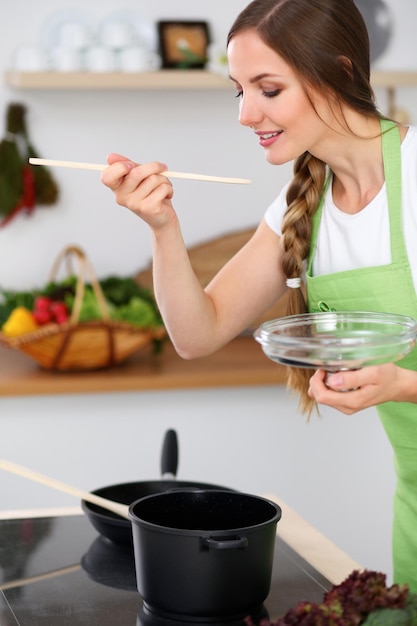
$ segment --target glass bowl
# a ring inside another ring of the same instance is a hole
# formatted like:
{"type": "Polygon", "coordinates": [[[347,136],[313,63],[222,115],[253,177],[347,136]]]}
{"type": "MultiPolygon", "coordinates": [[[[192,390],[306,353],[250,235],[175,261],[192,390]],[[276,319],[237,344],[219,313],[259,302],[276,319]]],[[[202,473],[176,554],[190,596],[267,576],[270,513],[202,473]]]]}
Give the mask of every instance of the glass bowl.
{"type": "Polygon", "coordinates": [[[261,345],[265,354],[272,360],[284,365],[333,371],[356,369],[366,366],[398,361],[412,350],[416,343],[417,333],[417,321],[410,317],[396,314],[358,311],[338,311],[336,312],[322,312],[288,316],[265,322],[255,331],[254,337],[261,345]]]}

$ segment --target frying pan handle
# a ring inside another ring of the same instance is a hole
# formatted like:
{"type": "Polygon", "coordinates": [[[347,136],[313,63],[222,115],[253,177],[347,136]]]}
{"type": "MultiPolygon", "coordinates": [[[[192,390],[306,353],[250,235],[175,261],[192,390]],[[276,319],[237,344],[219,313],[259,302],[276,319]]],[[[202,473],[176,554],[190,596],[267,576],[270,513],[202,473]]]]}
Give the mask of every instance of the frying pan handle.
{"type": "Polygon", "coordinates": [[[247,537],[234,536],[232,537],[203,537],[202,540],[204,545],[210,549],[222,550],[227,549],[245,549],[248,545],[248,541],[247,537]]]}
{"type": "Polygon", "coordinates": [[[165,434],[162,448],[161,459],[161,474],[163,478],[176,477],[178,465],[178,440],[176,430],[169,429],[165,434]]]}

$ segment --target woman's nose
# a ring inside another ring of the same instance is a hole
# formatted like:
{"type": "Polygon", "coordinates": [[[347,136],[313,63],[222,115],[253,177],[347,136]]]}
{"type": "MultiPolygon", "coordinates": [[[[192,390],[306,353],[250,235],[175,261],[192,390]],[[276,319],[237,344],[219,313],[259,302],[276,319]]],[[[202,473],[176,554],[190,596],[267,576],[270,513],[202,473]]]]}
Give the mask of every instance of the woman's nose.
{"type": "Polygon", "coordinates": [[[243,96],[240,102],[238,120],[241,125],[250,127],[258,124],[261,116],[260,114],[247,98],[243,96]]]}

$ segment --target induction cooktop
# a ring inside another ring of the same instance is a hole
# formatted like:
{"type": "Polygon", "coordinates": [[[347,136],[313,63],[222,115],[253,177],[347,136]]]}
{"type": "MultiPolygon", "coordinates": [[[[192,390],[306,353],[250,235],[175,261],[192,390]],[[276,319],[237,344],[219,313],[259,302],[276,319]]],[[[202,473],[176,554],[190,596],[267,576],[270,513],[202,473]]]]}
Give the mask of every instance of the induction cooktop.
{"type": "MultiPolygon", "coordinates": [[[[177,622],[167,619],[162,622],[147,612],[137,591],[132,548],[115,544],[99,536],[84,515],[11,520],[0,520],[0,626],[177,626],[177,622]]],[[[332,587],[331,583],[304,560],[278,537],[276,544],[271,590],[259,614],[253,617],[255,622],[267,616],[272,622],[301,600],[316,602],[322,601],[324,592],[332,587]]]]}

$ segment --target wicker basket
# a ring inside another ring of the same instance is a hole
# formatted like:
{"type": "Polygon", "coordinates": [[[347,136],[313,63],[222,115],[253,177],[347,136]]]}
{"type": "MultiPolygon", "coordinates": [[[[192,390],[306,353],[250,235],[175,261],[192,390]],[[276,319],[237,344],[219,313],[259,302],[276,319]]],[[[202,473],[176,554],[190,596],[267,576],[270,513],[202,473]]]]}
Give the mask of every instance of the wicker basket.
{"type": "Polygon", "coordinates": [[[34,331],[13,337],[8,337],[0,332],[0,343],[8,347],[25,353],[38,362],[42,368],[55,371],[81,371],[107,368],[122,362],[131,355],[157,339],[161,339],[166,335],[165,328],[141,328],[128,323],[112,321],[104,295],[90,263],[83,251],[75,246],[69,246],[60,253],[51,269],[50,282],[54,282],[59,269],[63,262],[67,263],[68,273],[74,275],[71,261],[75,258],[78,262],[77,282],[74,303],[69,322],[60,325],[52,323],[40,327],[34,331]],[[96,296],[102,319],[89,322],[79,322],[86,278],[88,278],[96,296]]]}

